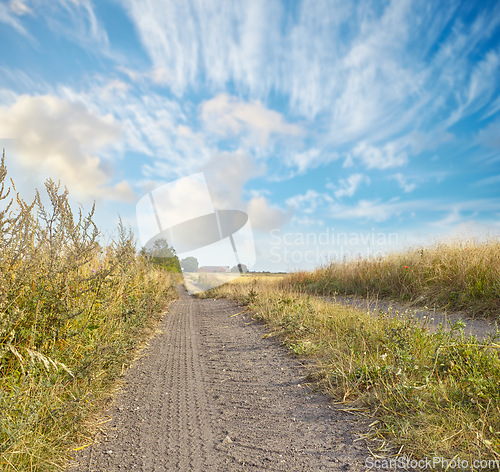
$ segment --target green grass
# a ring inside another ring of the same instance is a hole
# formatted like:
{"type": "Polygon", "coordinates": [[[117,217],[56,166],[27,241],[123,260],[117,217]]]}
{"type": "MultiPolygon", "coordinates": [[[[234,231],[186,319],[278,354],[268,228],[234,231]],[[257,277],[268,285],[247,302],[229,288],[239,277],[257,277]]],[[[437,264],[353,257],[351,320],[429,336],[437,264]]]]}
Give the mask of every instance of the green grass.
{"type": "Polygon", "coordinates": [[[232,297],[247,305],[254,313],[255,318],[268,324],[273,335],[278,336],[295,355],[310,358],[316,367],[311,368],[310,380],[345,408],[356,409],[371,417],[372,428],[369,437],[389,441],[393,449],[414,458],[435,457],[473,459],[500,459],[500,333],[491,336],[491,340],[479,342],[476,338],[464,336],[461,323],[454,325],[451,332],[439,331],[430,335],[415,320],[401,321],[383,314],[376,317],[365,312],[339,305],[299,292],[289,278],[269,281],[258,277],[243,277],[211,291],[204,296],[232,297]]]}
{"type": "Polygon", "coordinates": [[[500,238],[492,238],[486,241],[459,241],[451,243],[440,243],[433,246],[420,248],[392,254],[383,258],[334,263],[312,272],[301,272],[291,275],[291,283],[310,293],[325,295],[338,294],[351,294],[406,301],[423,306],[429,306],[454,310],[465,310],[472,316],[496,318],[500,317],[500,238]]]}
{"type": "Polygon", "coordinates": [[[31,204],[25,203],[12,187],[9,192],[6,186],[6,169],[3,158],[0,167],[0,407],[0,471],[44,471],[61,470],[78,444],[89,443],[91,416],[96,412],[131,358],[135,350],[167,302],[175,297],[175,279],[172,274],[153,265],[146,258],[136,256],[133,236],[120,225],[115,239],[106,245],[101,244],[102,237],[92,221],[93,213],[74,215],[68,201],[68,193],[50,180],[46,185],[49,206],[45,207],[39,194],[31,204]]]}

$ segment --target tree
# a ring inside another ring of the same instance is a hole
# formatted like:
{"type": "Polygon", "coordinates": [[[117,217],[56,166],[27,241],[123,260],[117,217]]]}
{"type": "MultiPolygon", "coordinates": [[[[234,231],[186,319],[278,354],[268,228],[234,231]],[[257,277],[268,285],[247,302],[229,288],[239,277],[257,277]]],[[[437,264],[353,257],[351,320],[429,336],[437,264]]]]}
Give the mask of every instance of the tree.
{"type": "Polygon", "coordinates": [[[186,272],[196,272],[198,269],[199,265],[198,260],[194,257],[190,256],[181,260],[180,262],[182,269],[186,272]]]}
{"type": "Polygon", "coordinates": [[[150,245],[143,250],[146,256],[156,265],[163,267],[172,272],[181,272],[181,267],[174,248],[169,245],[166,239],[162,238],[156,240],[150,245]]]}
{"type": "Polygon", "coordinates": [[[246,265],[241,263],[236,266],[234,266],[231,270],[231,272],[240,273],[247,273],[248,271],[248,269],[246,265]]]}

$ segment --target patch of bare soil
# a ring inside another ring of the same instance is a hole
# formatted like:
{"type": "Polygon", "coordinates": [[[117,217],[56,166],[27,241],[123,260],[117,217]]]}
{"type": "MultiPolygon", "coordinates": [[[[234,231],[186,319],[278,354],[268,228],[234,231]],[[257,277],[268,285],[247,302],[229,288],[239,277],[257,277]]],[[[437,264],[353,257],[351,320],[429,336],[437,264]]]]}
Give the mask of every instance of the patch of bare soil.
{"type": "Polygon", "coordinates": [[[306,369],[274,339],[265,337],[265,328],[252,320],[242,307],[228,300],[195,299],[182,290],[180,299],[172,304],[161,325],[161,332],[152,339],[142,355],[125,374],[123,386],[107,412],[111,419],[93,445],[80,451],[72,471],[86,472],[143,471],[215,471],[364,471],[366,459],[370,454],[363,440],[355,440],[369,428],[366,423],[332,405],[326,396],[313,392],[305,383],[306,369]]]}

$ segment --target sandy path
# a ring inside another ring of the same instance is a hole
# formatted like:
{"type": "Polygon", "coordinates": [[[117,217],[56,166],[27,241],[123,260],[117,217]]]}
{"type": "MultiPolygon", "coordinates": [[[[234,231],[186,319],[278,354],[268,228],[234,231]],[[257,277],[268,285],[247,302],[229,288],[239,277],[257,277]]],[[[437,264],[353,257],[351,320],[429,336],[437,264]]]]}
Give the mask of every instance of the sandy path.
{"type": "Polygon", "coordinates": [[[364,461],[369,454],[363,441],[353,441],[366,426],[347,413],[334,409],[325,396],[312,392],[304,384],[305,369],[274,340],[263,337],[265,330],[232,302],[227,300],[196,300],[181,290],[181,299],[172,304],[162,322],[161,331],[151,341],[141,356],[125,374],[124,385],[108,412],[112,419],[94,445],[81,451],[75,470],[101,472],[128,471],[280,471],[365,470],[364,461]]]}
{"type": "Polygon", "coordinates": [[[404,319],[413,318],[418,322],[427,328],[429,332],[437,332],[440,324],[442,323],[444,331],[449,332],[451,328],[449,323],[454,324],[460,320],[465,324],[464,331],[464,335],[474,335],[480,340],[487,340],[497,332],[497,327],[500,323],[494,319],[472,318],[468,312],[448,312],[441,310],[433,310],[415,307],[408,303],[384,300],[370,299],[354,296],[343,296],[339,295],[335,297],[320,297],[322,298],[343,305],[353,306],[371,313],[377,316],[381,312],[404,319]]]}

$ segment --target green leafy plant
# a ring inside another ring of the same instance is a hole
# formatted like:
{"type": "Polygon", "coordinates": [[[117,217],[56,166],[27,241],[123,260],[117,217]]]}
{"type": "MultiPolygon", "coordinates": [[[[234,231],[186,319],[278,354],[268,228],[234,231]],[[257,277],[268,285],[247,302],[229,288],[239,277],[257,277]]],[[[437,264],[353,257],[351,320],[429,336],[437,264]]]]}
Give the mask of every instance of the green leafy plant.
{"type": "Polygon", "coordinates": [[[68,458],[71,447],[87,435],[85,424],[90,414],[95,411],[132,355],[134,350],[167,302],[175,297],[175,276],[136,253],[133,234],[120,223],[115,238],[107,245],[102,244],[102,237],[93,221],[94,208],[86,214],[81,210],[75,215],[69,202],[69,191],[49,179],[45,185],[45,198],[37,191],[33,203],[25,203],[13,185],[7,189],[4,153],[0,166],[0,327],[0,377],[2,386],[0,393],[0,469],[4,471],[39,471],[60,470],[68,458]]]}

